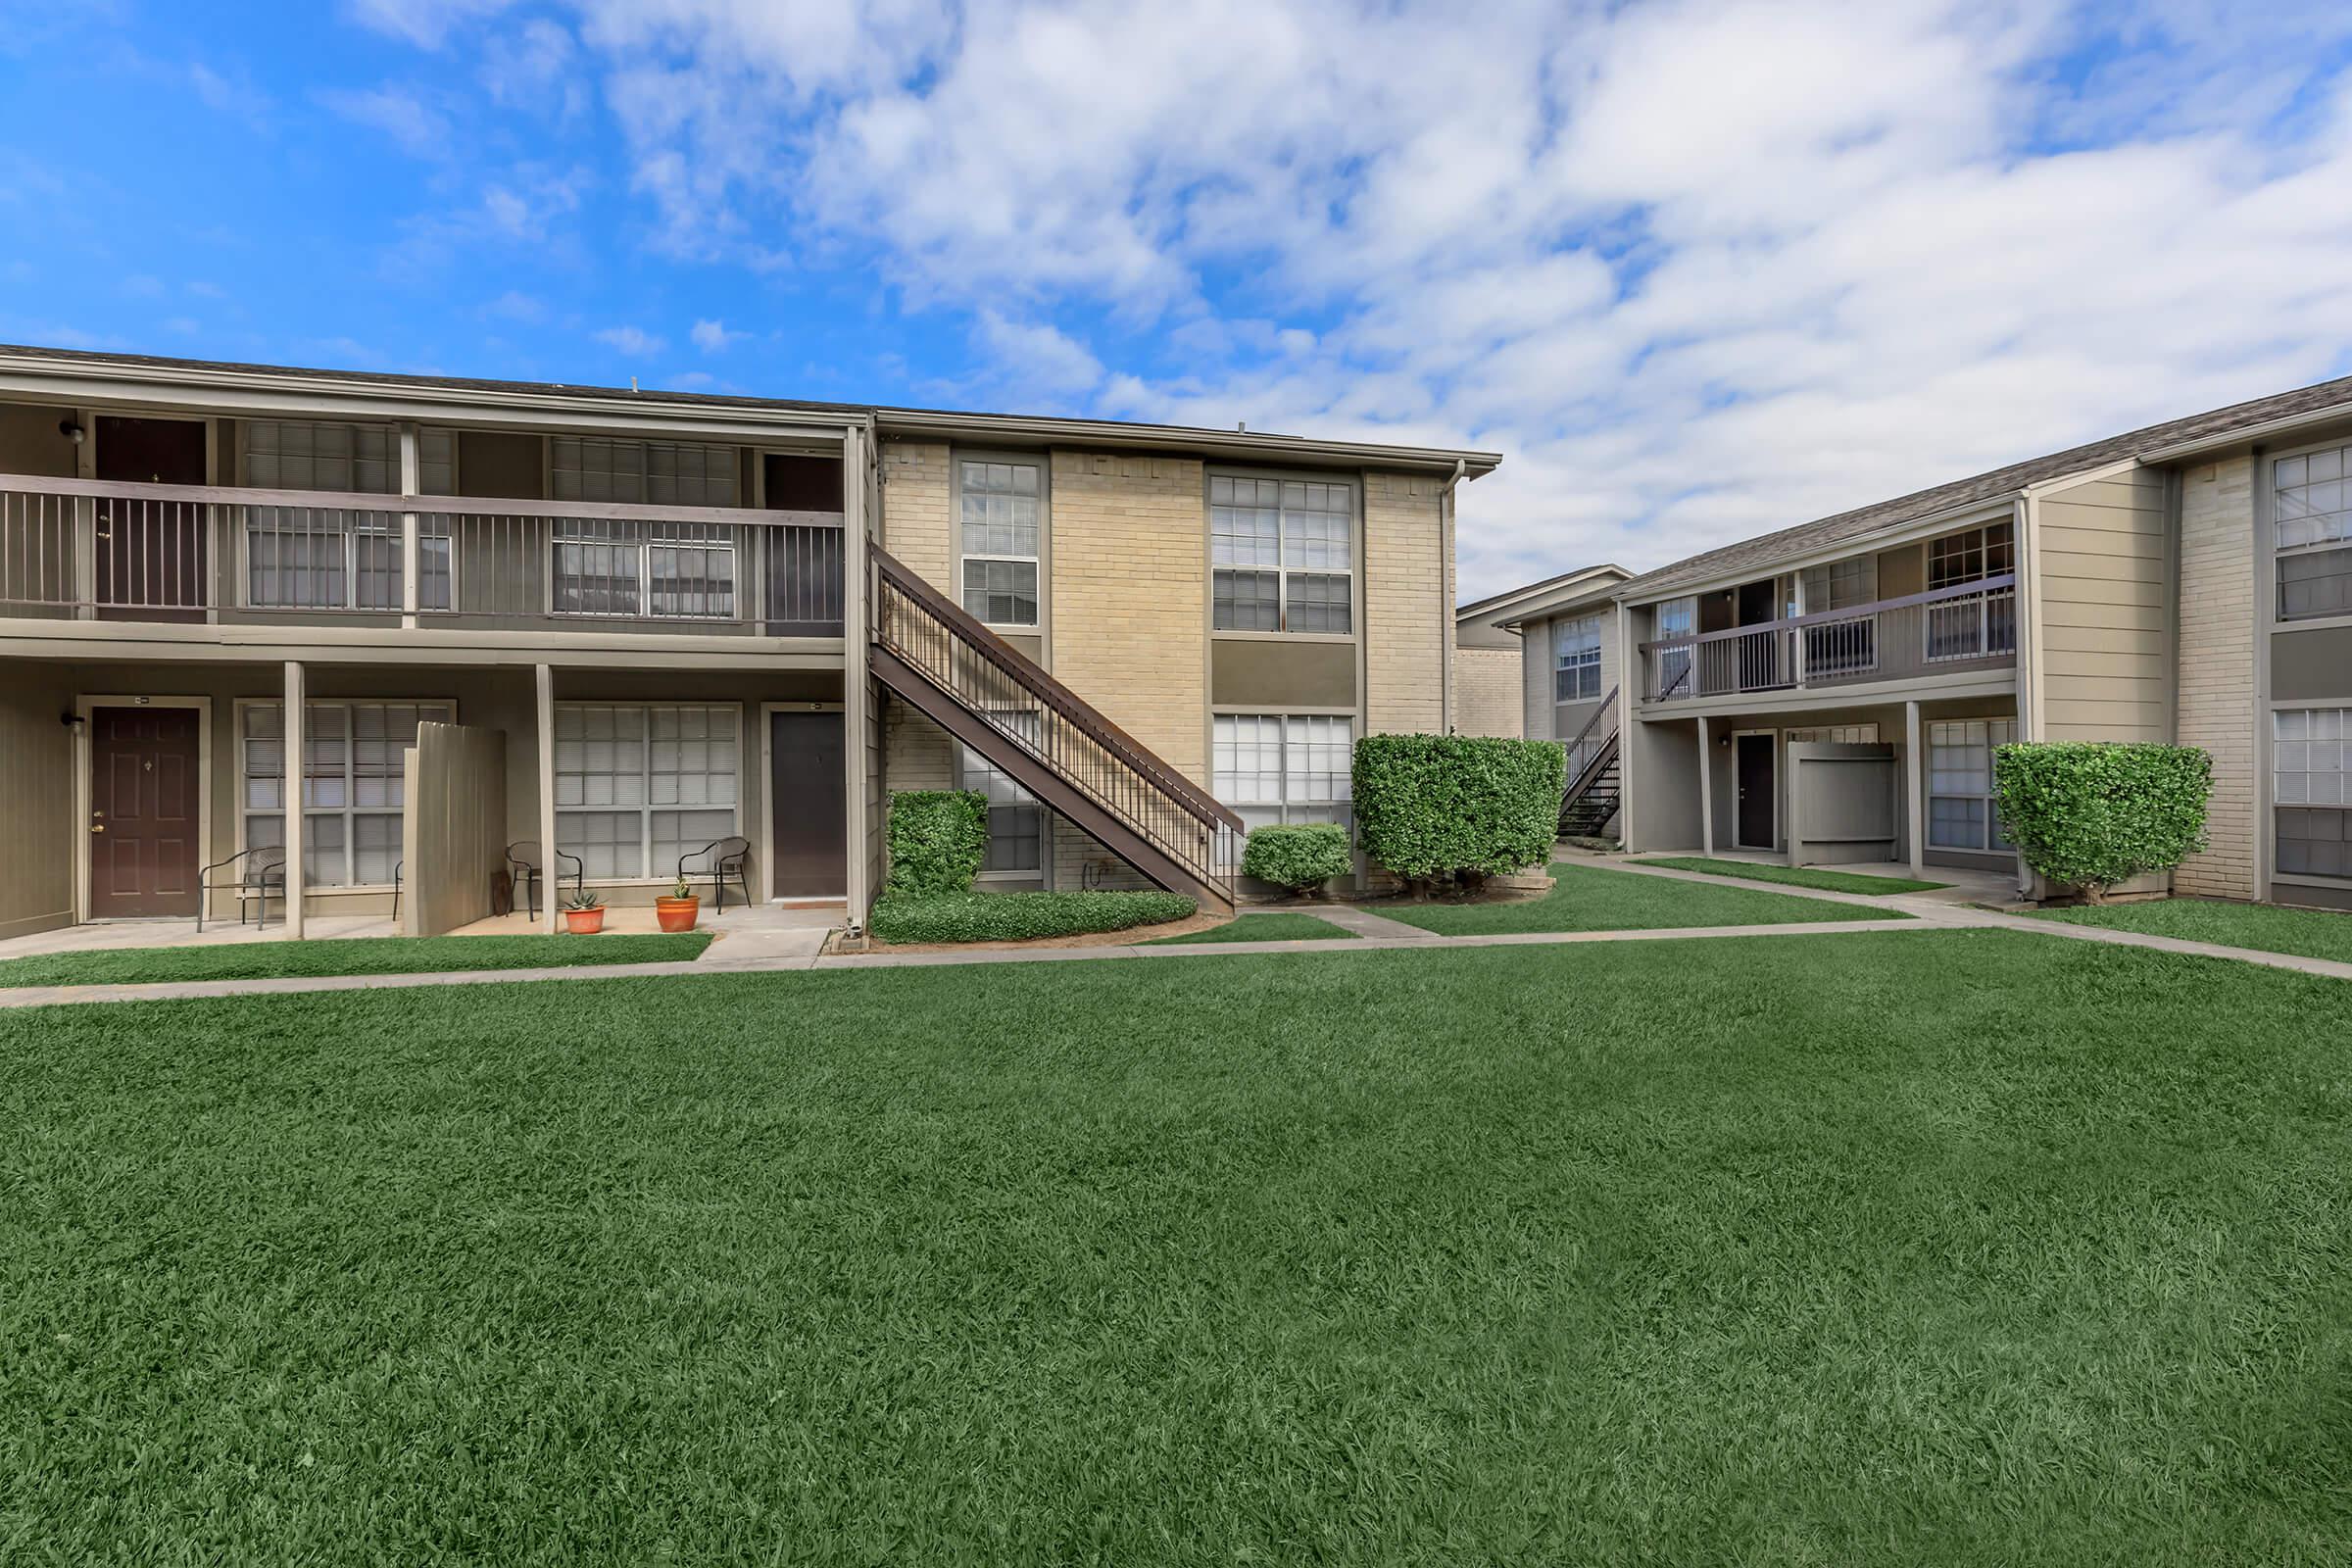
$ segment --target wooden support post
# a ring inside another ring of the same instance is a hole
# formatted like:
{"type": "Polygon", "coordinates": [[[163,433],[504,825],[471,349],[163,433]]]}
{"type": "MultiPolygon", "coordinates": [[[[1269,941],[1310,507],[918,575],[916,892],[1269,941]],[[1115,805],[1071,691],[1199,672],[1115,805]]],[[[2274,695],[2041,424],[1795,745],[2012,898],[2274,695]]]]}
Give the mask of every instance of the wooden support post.
{"type": "Polygon", "coordinates": [[[1927,830],[1927,811],[1924,786],[1925,768],[1923,726],[1919,701],[1912,700],[1905,703],[1906,748],[1906,785],[1910,873],[1916,879],[1924,879],[1927,830]]]}
{"type": "Polygon", "coordinates": [[[307,773],[306,683],[304,665],[291,660],[284,664],[282,735],[283,759],[282,800],[283,804],[284,911],[286,936],[299,940],[305,935],[305,862],[307,773]]]}
{"type": "Polygon", "coordinates": [[[1709,858],[1715,854],[1712,774],[1712,737],[1710,720],[1703,715],[1698,718],[1699,780],[1702,831],[1702,853],[1709,858]]]}
{"type": "Polygon", "coordinates": [[[542,663],[535,665],[539,843],[545,930],[553,934],[563,929],[563,918],[560,906],[562,881],[557,847],[555,735],[556,725],[552,665],[542,663]]]}

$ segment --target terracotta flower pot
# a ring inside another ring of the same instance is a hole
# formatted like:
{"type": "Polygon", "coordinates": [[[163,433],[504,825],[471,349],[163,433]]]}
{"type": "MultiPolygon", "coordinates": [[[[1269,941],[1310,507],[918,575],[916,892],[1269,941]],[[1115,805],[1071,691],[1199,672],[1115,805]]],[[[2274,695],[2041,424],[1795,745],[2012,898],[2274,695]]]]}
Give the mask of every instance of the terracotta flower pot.
{"type": "Polygon", "coordinates": [[[602,931],[606,911],[605,907],[601,906],[593,908],[583,909],[566,909],[563,911],[567,931],[572,934],[596,934],[602,931]]]}
{"type": "Polygon", "coordinates": [[[684,932],[694,929],[699,908],[699,895],[679,898],[664,895],[656,899],[657,919],[661,930],[664,932],[684,932]]]}

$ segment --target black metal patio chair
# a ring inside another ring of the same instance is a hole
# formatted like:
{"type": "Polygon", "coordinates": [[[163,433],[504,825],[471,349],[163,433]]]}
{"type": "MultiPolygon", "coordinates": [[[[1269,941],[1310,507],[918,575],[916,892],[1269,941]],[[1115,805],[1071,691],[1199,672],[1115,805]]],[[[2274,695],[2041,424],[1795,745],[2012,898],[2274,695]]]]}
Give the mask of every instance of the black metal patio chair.
{"type": "Polygon", "coordinates": [[[725,888],[729,879],[733,879],[742,891],[743,903],[748,906],[752,901],[748,885],[748,861],[751,849],[750,840],[741,836],[728,836],[680,857],[677,867],[678,880],[688,880],[691,860],[705,863],[690,868],[694,874],[708,874],[710,878],[714,896],[713,913],[723,912],[725,888]]]}
{"type": "MultiPolygon", "coordinates": [[[[539,860],[541,845],[537,841],[516,841],[508,845],[504,853],[512,884],[516,894],[525,905],[529,919],[537,919],[537,898],[543,873],[539,860]]],[[[558,889],[568,874],[576,893],[584,889],[584,863],[580,858],[560,850],[555,851],[559,862],[568,862],[568,873],[559,868],[557,876],[558,889]]]]}
{"type": "Polygon", "coordinates": [[[248,906],[254,906],[256,929],[266,924],[267,902],[273,893],[284,908],[285,889],[284,851],[278,846],[255,846],[200,868],[197,930],[201,935],[214,891],[234,891],[237,899],[240,925],[244,924],[248,906]]]}

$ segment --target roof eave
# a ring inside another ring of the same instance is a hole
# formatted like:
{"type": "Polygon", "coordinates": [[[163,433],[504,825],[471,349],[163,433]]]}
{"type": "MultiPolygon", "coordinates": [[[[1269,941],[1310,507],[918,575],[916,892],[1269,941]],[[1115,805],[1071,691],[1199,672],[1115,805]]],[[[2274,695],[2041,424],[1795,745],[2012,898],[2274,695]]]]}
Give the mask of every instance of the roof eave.
{"type": "Polygon", "coordinates": [[[2352,419],[2352,401],[2291,415],[2140,453],[2138,461],[2153,466],[2188,461],[2261,443],[2269,437],[2308,427],[2352,419]]]}
{"type": "Polygon", "coordinates": [[[1292,435],[1033,416],[976,414],[884,407],[873,411],[880,431],[973,436],[1038,444],[1088,446],[1121,450],[1206,451],[1233,458],[1450,473],[1459,466],[1468,479],[1492,472],[1503,461],[1499,453],[1326,440],[1292,435]]]}

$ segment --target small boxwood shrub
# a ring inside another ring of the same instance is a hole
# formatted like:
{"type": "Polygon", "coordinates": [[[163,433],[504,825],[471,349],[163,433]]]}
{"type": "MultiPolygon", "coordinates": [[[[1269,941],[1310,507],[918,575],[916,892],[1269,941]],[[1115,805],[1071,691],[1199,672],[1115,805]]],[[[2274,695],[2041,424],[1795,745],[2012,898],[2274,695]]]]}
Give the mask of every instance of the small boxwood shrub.
{"type": "Polygon", "coordinates": [[[1355,746],[1352,771],[1353,807],[1360,843],[1373,862],[1419,886],[1472,881],[1546,862],[1555,841],[1565,766],[1564,749],[1550,742],[1455,736],[1407,734],[1367,736],[1355,746]]]}
{"type": "Polygon", "coordinates": [[[1193,898],[1159,891],[1089,891],[1085,892],[982,894],[969,892],[918,897],[886,897],[873,906],[870,933],[890,943],[918,944],[1028,940],[1112,931],[1184,919],[1198,912],[1193,898]]]}
{"type": "Polygon", "coordinates": [[[2013,744],[1996,748],[1994,761],[1996,806],[2003,828],[2027,864],[2052,883],[2080,888],[2089,902],[2098,903],[2106,888],[2144,872],[2167,869],[2205,846],[2204,824],[2212,781],[2211,760],[2202,749],[2167,745],[2071,742],[2013,744]]]}
{"type": "Polygon", "coordinates": [[[1311,824],[1263,826],[1250,832],[1246,844],[1242,868],[1245,875],[1300,894],[1354,869],[1348,832],[1336,823],[1311,824]]]}
{"type": "Polygon", "coordinates": [[[888,825],[890,864],[885,896],[920,896],[959,893],[969,890],[986,858],[988,830],[987,797],[976,791],[905,791],[892,794],[888,825]]]}

